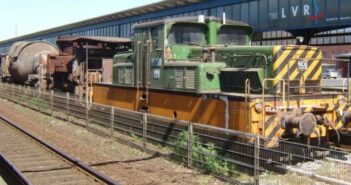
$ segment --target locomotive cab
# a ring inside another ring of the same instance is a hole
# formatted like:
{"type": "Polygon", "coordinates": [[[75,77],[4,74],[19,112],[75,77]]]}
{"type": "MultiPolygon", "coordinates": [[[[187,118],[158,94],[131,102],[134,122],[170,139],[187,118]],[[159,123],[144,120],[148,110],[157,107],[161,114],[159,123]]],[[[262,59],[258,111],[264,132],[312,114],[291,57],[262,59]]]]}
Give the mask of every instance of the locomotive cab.
{"type": "Polygon", "coordinates": [[[206,22],[198,22],[197,17],[191,17],[182,19],[172,19],[160,20],[147,23],[143,23],[135,26],[133,35],[134,53],[133,62],[125,62],[125,58],[123,54],[115,55],[114,74],[114,83],[122,85],[126,85],[168,90],[173,91],[178,91],[198,93],[220,93],[219,80],[219,75],[220,69],[224,68],[226,64],[222,62],[206,62],[210,60],[204,56],[205,50],[209,46],[208,39],[210,32],[206,22]],[[124,79],[133,79],[126,83],[124,79]]]}

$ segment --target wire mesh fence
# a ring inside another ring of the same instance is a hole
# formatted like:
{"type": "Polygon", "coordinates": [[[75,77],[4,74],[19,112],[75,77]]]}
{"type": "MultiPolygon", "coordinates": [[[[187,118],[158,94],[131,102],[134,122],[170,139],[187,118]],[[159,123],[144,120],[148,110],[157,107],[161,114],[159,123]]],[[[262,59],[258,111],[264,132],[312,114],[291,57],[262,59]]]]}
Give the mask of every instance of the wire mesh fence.
{"type": "Polygon", "coordinates": [[[0,97],[55,117],[79,124],[87,127],[98,126],[105,128],[105,133],[112,136],[117,133],[123,133],[138,139],[144,148],[148,148],[153,143],[170,149],[172,159],[189,167],[212,174],[232,183],[245,184],[288,184],[289,179],[294,184],[302,184],[316,180],[328,184],[349,184],[350,180],[347,174],[351,172],[351,165],[349,153],[286,141],[279,141],[279,145],[269,149],[263,145],[271,140],[251,134],[219,128],[201,124],[177,120],[149,114],[93,103],[89,104],[70,94],[51,91],[41,91],[29,87],[0,83],[0,97]],[[338,168],[339,172],[335,173],[334,168],[338,168]]]}

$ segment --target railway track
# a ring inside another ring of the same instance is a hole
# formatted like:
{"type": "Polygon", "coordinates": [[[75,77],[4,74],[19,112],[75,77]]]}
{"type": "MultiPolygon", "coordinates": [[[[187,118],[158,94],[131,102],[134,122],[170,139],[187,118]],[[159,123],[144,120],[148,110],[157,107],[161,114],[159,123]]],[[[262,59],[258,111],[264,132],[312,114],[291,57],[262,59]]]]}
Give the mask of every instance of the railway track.
{"type": "Polygon", "coordinates": [[[84,185],[88,184],[95,185],[106,184],[110,185],[119,183],[85,165],[79,161],[69,156],[53,146],[41,140],[18,126],[12,121],[1,115],[0,116],[0,153],[6,157],[30,182],[31,184],[38,185],[45,184],[58,185],[73,184],[77,185],[81,184],[84,185]]]}

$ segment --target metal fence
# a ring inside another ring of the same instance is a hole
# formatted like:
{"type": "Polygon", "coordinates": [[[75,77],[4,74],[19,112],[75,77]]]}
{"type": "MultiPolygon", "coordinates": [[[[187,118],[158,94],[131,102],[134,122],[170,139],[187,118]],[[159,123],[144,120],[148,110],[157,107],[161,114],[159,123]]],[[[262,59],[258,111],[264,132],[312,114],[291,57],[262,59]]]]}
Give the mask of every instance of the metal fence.
{"type": "Polygon", "coordinates": [[[164,145],[171,150],[171,159],[184,164],[189,167],[215,175],[232,183],[259,184],[260,180],[264,184],[286,184],[286,172],[293,174],[292,181],[297,183],[306,182],[305,178],[313,178],[325,182],[335,182],[337,178],[342,184],[348,180],[340,180],[347,176],[346,171],[351,169],[348,164],[348,153],[285,141],[279,141],[279,146],[272,148],[265,148],[264,143],[268,141],[256,135],[189,122],[172,119],[149,114],[122,109],[93,103],[89,104],[70,94],[42,91],[28,87],[10,84],[0,83],[0,97],[47,114],[72,122],[78,123],[89,128],[98,125],[104,128],[106,133],[114,136],[116,132],[125,134],[139,139],[139,143],[145,148],[150,148],[150,143],[164,145]],[[307,165],[306,169],[301,168],[306,162],[339,164],[343,167],[346,173],[335,175],[323,174],[321,178],[311,175],[307,165]],[[294,178],[294,175],[305,177],[303,178],[294,178]]]}

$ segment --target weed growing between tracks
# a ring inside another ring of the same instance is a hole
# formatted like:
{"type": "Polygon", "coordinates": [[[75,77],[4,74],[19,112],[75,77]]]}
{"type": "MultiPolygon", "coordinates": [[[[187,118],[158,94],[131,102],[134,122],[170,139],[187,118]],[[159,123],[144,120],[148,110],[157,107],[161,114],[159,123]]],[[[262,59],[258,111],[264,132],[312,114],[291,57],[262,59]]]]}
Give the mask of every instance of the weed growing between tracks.
{"type": "MultiPolygon", "coordinates": [[[[221,176],[228,177],[230,173],[228,173],[236,168],[232,165],[228,165],[228,163],[218,158],[218,153],[213,143],[208,143],[205,147],[198,136],[193,136],[192,149],[192,154],[193,164],[197,167],[209,173],[212,173],[221,176]]],[[[173,150],[177,155],[181,156],[181,160],[186,163],[187,159],[187,152],[186,148],[188,148],[189,133],[186,131],[182,131],[179,135],[178,139],[174,142],[175,148],[174,146],[173,150]]]]}

